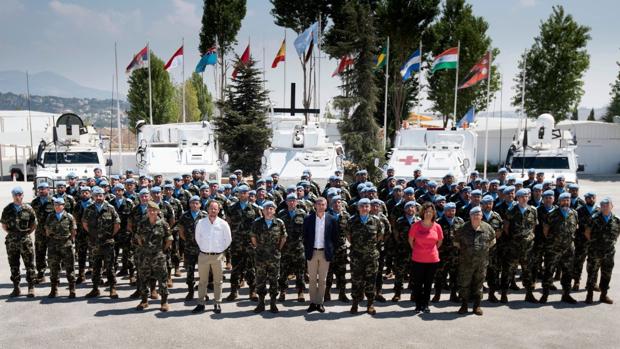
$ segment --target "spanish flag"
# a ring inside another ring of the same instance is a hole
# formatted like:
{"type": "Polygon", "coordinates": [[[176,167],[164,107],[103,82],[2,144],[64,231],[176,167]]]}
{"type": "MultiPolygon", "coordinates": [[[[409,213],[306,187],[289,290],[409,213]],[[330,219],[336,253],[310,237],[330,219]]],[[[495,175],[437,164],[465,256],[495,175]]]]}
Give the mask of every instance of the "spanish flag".
{"type": "Polygon", "coordinates": [[[272,64],[272,68],[276,68],[279,62],[284,61],[285,61],[286,49],[286,40],[284,39],[276,56],[272,64]]]}

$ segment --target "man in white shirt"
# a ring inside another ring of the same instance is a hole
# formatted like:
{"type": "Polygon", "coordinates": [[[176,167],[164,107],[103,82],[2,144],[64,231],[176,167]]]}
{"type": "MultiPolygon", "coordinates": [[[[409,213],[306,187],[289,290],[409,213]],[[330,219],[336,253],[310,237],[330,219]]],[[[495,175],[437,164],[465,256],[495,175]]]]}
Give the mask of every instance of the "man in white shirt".
{"type": "Polygon", "coordinates": [[[221,208],[218,201],[212,200],[207,204],[207,218],[201,219],[196,223],[195,236],[196,241],[200,249],[200,253],[198,259],[198,268],[200,279],[198,287],[198,304],[192,313],[202,313],[205,309],[205,299],[207,286],[210,272],[213,272],[214,300],[214,312],[218,314],[221,313],[220,303],[221,301],[222,279],[222,267],[225,260],[224,252],[231,243],[231,232],[228,223],[224,220],[218,217],[219,212],[221,208]]]}

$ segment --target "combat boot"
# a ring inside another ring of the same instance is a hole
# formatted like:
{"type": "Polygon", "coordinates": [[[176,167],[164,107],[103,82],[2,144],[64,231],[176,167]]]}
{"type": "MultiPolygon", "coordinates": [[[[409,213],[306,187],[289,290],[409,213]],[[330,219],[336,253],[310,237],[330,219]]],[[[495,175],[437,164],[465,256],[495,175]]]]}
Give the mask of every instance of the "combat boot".
{"type": "Polygon", "coordinates": [[[492,303],[498,303],[499,301],[495,295],[495,290],[493,288],[489,288],[488,297],[488,301],[492,303]]]}
{"type": "Polygon", "coordinates": [[[281,291],[278,298],[279,301],[284,302],[286,298],[286,293],[285,291],[281,291]]]}
{"type": "Polygon", "coordinates": [[[156,284],[158,283],[154,280],[151,280],[149,284],[150,288],[150,298],[155,300],[158,299],[159,299],[159,295],[157,291],[156,284]]]}
{"type": "Polygon", "coordinates": [[[51,287],[50,294],[49,292],[48,298],[54,298],[58,296],[58,283],[56,282],[52,282],[51,287]]]}
{"type": "Polygon", "coordinates": [[[367,310],[366,312],[370,315],[375,315],[376,313],[376,311],[373,304],[373,301],[369,298],[367,306],[367,310]]]}
{"type": "Polygon", "coordinates": [[[172,278],[170,273],[167,275],[169,275],[167,281],[167,286],[168,288],[172,288],[173,287],[173,283],[172,278]]]}
{"type": "Polygon", "coordinates": [[[137,299],[141,298],[141,294],[139,290],[136,289],[129,297],[133,299],[137,299]]]}
{"type": "Polygon", "coordinates": [[[148,308],[149,304],[148,305],[148,300],[146,296],[142,296],[141,301],[137,307],[135,309],[140,311],[145,309],[148,308]]]}
{"type": "Polygon", "coordinates": [[[110,298],[113,299],[117,299],[119,298],[115,285],[112,285],[110,288],[110,298]]]}
{"type": "Polygon", "coordinates": [[[76,280],[76,284],[80,284],[85,281],[85,275],[84,268],[80,268],[79,271],[78,276],[76,280]]]}
{"type": "Polygon", "coordinates": [[[504,303],[504,304],[508,302],[507,292],[506,290],[502,290],[501,292],[500,303],[504,303]]]}
{"type": "Polygon", "coordinates": [[[608,304],[613,304],[613,300],[607,296],[607,290],[602,290],[601,293],[600,298],[600,302],[608,304]]]}
{"type": "Polygon", "coordinates": [[[519,291],[520,289],[520,288],[517,284],[515,278],[513,277],[510,283],[509,288],[514,291],[519,291]]]}
{"type": "Polygon", "coordinates": [[[435,294],[431,300],[432,303],[436,303],[440,301],[441,294],[441,290],[440,288],[436,288],[435,290],[435,294]]]}
{"type": "Polygon", "coordinates": [[[188,292],[185,298],[185,301],[189,301],[194,299],[194,284],[192,283],[190,284],[188,284],[188,292]]]}
{"type": "Polygon", "coordinates": [[[28,287],[28,291],[27,296],[29,298],[34,298],[35,296],[34,287],[34,283],[29,283],[28,287]]]}
{"type": "Polygon", "coordinates": [[[324,296],[324,301],[331,301],[331,295],[330,288],[326,288],[324,296]]]}
{"type": "Polygon", "coordinates": [[[45,276],[43,272],[39,272],[36,279],[36,283],[41,284],[45,282],[46,282],[46,280],[45,276]]]}
{"type": "Polygon", "coordinates": [[[86,297],[84,298],[91,298],[98,297],[100,294],[100,292],[97,286],[94,286],[92,290],[84,296],[86,297]]]}
{"type": "Polygon", "coordinates": [[[543,288],[542,295],[540,299],[539,298],[539,303],[542,304],[546,304],[548,299],[549,293],[549,289],[547,288],[543,288]]]}
{"type": "Polygon", "coordinates": [[[169,305],[167,301],[168,295],[162,295],[161,300],[160,311],[165,312],[167,312],[169,309],[169,305]]]}
{"type": "Polygon", "coordinates": [[[256,293],[254,288],[250,288],[249,299],[252,301],[258,301],[259,299],[259,298],[256,293]]]}
{"type": "Polygon", "coordinates": [[[459,302],[459,298],[458,298],[456,289],[452,289],[450,295],[450,299],[449,297],[450,302],[457,303],[459,302]]]}
{"type": "Polygon", "coordinates": [[[298,291],[297,301],[300,302],[305,302],[304,292],[303,289],[299,288],[298,291]]]}
{"type": "Polygon", "coordinates": [[[575,280],[572,288],[572,291],[579,291],[580,287],[580,282],[581,281],[575,280]]]}
{"type": "Polygon", "coordinates": [[[351,314],[357,314],[358,312],[358,305],[359,301],[357,299],[353,299],[352,301],[352,305],[350,311],[351,314]]]}
{"type": "Polygon", "coordinates": [[[587,295],[585,301],[586,304],[593,304],[593,290],[589,289],[587,291],[587,295]]]}
{"type": "Polygon", "coordinates": [[[179,265],[175,266],[175,271],[174,276],[176,277],[180,277],[182,276],[179,266],[177,266],[179,265]]]}
{"type": "Polygon", "coordinates": [[[237,299],[238,298],[238,294],[237,290],[233,288],[231,291],[230,295],[225,299],[228,301],[233,301],[237,299]]]}
{"type": "Polygon", "coordinates": [[[278,310],[276,303],[276,298],[274,297],[272,297],[270,301],[270,312],[275,314],[279,312],[279,308],[278,310]]]}
{"type": "Polygon", "coordinates": [[[415,302],[416,301],[415,292],[412,291],[410,296],[410,300],[411,302],[415,302]]]}
{"type": "Polygon", "coordinates": [[[468,311],[468,305],[466,301],[462,301],[462,304],[457,313],[462,315],[467,313],[468,311]]]}
{"type": "Polygon", "coordinates": [[[526,293],[525,301],[531,303],[538,303],[538,301],[533,294],[531,290],[528,290],[526,293]]]}
{"type": "Polygon", "coordinates": [[[374,300],[382,303],[386,302],[386,300],[384,296],[380,293],[378,293],[374,296],[374,300]]]}
{"type": "Polygon", "coordinates": [[[392,299],[392,302],[398,302],[400,300],[401,296],[401,288],[396,288],[394,292],[394,295],[392,299]]]}
{"type": "Polygon", "coordinates": [[[258,313],[256,314],[263,312],[265,309],[265,305],[264,300],[265,296],[260,296],[259,301],[259,302],[254,310],[254,313],[258,313]]]}
{"type": "Polygon", "coordinates": [[[14,286],[13,290],[10,294],[9,296],[12,297],[16,297],[21,295],[21,291],[19,286],[19,282],[13,282],[13,286],[14,286]]]}
{"type": "Polygon", "coordinates": [[[578,302],[570,295],[570,291],[568,290],[564,290],[563,293],[561,300],[563,302],[565,302],[571,304],[575,304],[578,302]]]}
{"type": "Polygon", "coordinates": [[[480,306],[480,299],[478,299],[474,301],[473,309],[473,313],[476,315],[481,316],[483,315],[483,312],[480,306]]]}
{"type": "Polygon", "coordinates": [[[72,299],[76,298],[75,286],[75,282],[71,282],[70,284],[69,282],[69,294],[68,298],[72,299]]]}
{"type": "Polygon", "coordinates": [[[595,292],[601,292],[601,290],[599,286],[600,285],[595,285],[593,289],[595,292]]]}
{"type": "Polygon", "coordinates": [[[338,300],[344,303],[349,303],[350,301],[350,299],[346,296],[346,292],[344,288],[341,288],[339,292],[338,300]]]}

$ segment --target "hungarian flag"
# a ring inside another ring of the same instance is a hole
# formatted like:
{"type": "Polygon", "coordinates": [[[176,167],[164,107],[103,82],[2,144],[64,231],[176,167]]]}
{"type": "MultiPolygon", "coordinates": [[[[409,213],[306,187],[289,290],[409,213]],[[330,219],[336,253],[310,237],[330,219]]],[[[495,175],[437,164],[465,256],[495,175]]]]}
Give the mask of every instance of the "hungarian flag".
{"type": "Polygon", "coordinates": [[[447,69],[456,69],[458,64],[458,56],[459,54],[457,46],[446,50],[437,56],[435,58],[432,63],[431,68],[431,74],[438,70],[447,69]]]}
{"type": "Polygon", "coordinates": [[[279,62],[284,61],[285,61],[286,51],[286,40],[283,40],[283,41],[277,54],[273,61],[271,68],[276,68],[279,62]]]}
{"type": "Polygon", "coordinates": [[[146,67],[148,64],[148,45],[147,45],[134,56],[132,60],[126,68],[126,74],[131,74],[134,70],[146,67]]]}
{"type": "Polygon", "coordinates": [[[474,65],[468,73],[465,78],[465,82],[459,86],[459,89],[467,88],[472,86],[483,80],[488,78],[490,69],[490,52],[486,52],[482,58],[474,65]]]}
{"type": "Polygon", "coordinates": [[[181,46],[173,55],[168,61],[164,67],[166,71],[170,72],[169,71],[177,67],[182,63],[183,57],[183,46],[181,46]]]}
{"type": "Polygon", "coordinates": [[[350,55],[346,55],[341,58],[341,59],[337,68],[333,73],[332,76],[333,77],[342,73],[343,73],[348,66],[354,64],[354,60],[350,55]]]}
{"type": "MultiPolygon", "coordinates": [[[[248,63],[250,59],[250,46],[248,43],[248,45],[244,51],[238,63],[242,64],[244,65],[248,63]]],[[[235,68],[232,73],[232,77],[234,78],[238,77],[237,76],[238,71],[236,67],[235,68]]]]}

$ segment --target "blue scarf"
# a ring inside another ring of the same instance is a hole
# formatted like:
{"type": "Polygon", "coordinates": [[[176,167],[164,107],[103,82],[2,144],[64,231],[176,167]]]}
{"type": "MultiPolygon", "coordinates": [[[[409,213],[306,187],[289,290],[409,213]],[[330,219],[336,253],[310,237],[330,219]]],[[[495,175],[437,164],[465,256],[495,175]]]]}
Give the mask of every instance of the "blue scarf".
{"type": "Polygon", "coordinates": [[[199,213],[199,211],[192,211],[194,210],[190,211],[192,218],[195,220],[199,213]]]}
{"type": "Polygon", "coordinates": [[[571,198],[571,205],[574,205],[578,198],[579,197],[573,197],[575,198],[571,198]]]}
{"type": "Polygon", "coordinates": [[[590,206],[591,205],[585,205],[585,206],[589,213],[591,215],[595,209],[595,206],[594,205],[590,206]]]}
{"type": "Polygon", "coordinates": [[[267,220],[269,219],[265,219],[265,222],[268,228],[269,229],[270,229],[273,223],[273,219],[267,220]]]}
{"type": "Polygon", "coordinates": [[[141,213],[144,214],[145,214],[147,207],[146,209],[146,204],[141,204],[139,205],[141,213]]]}
{"type": "Polygon", "coordinates": [[[290,210],[288,211],[290,218],[293,218],[295,215],[295,210],[290,210]]]}
{"type": "Polygon", "coordinates": [[[21,212],[22,209],[22,205],[20,205],[13,203],[13,206],[15,210],[17,213],[21,212]]]}
{"type": "Polygon", "coordinates": [[[451,218],[447,217],[446,216],[446,220],[449,224],[451,227],[454,223],[454,217],[451,218]]]}
{"type": "Polygon", "coordinates": [[[366,224],[369,218],[369,215],[360,215],[360,221],[364,224],[366,224]]]}
{"type": "Polygon", "coordinates": [[[48,199],[47,196],[45,197],[39,197],[40,201],[42,205],[46,205],[48,203],[48,199]]]}
{"type": "Polygon", "coordinates": [[[95,205],[97,212],[101,212],[103,205],[103,203],[95,203],[95,205]]]}
{"type": "Polygon", "coordinates": [[[608,223],[611,218],[612,215],[610,214],[608,215],[603,215],[603,217],[605,221],[605,223],[608,223]]]}
{"type": "Polygon", "coordinates": [[[414,216],[411,216],[407,215],[405,216],[409,224],[409,225],[413,224],[414,220],[414,216]]]}
{"type": "Polygon", "coordinates": [[[120,208],[120,207],[123,203],[124,202],[124,198],[117,198],[116,200],[115,198],[116,207],[119,208],[120,208]]]}
{"type": "Polygon", "coordinates": [[[438,218],[442,218],[444,214],[444,211],[441,211],[437,210],[436,213],[438,218]]]}
{"type": "Polygon", "coordinates": [[[82,208],[87,208],[90,204],[90,199],[82,199],[81,204],[82,208]]]}
{"type": "Polygon", "coordinates": [[[177,197],[180,195],[181,191],[179,188],[175,188],[174,192],[174,196],[177,197]]]}
{"type": "Polygon", "coordinates": [[[488,211],[483,211],[483,216],[484,214],[485,221],[487,221],[491,218],[491,214],[492,212],[490,211],[486,212],[488,211]]]}
{"type": "Polygon", "coordinates": [[[247,201],[242,202],[240,201],[239,203],[241,208],[244,209],[247,207],[248,203],[247,201]]]}
{"type": "Polygon", "coordinates": [[[338,213],[332,212],[332,215],[336,218],[334,219],[339,220],[340,214],[338,213]]]}
{"type": "Polygon", "coordinates": [[[567,218],[570,211],[570,207],[562,207],[561,206],[560,211],[565,219],[567,218]]]}
{"type": "Polygon", "coordinates": [[[60,221],[63,215],[64,211],[63,211],[59,213],[55,213],[55,214],[57,221],[60,221]]]}
{"type": "Polygon", "coordinates": [[[518,207],[522,215],[524,214],[527,209],[527,205],[526,207],[521,207],[519,204],[518,207]]]}

